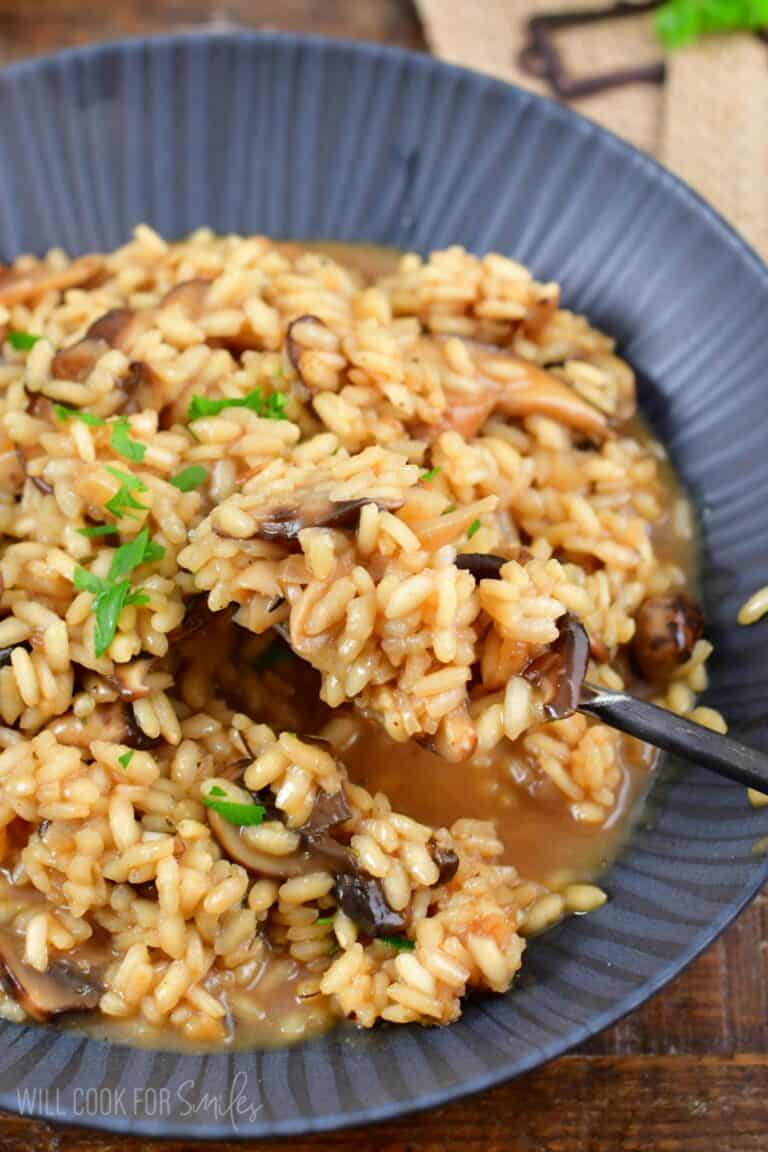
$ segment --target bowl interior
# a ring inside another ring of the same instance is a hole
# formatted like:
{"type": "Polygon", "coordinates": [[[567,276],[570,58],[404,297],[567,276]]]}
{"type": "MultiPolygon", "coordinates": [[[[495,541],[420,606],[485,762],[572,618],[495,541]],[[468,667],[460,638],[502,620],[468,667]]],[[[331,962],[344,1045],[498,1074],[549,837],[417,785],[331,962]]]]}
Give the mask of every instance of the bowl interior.
{"type": "MultiPolygon", "coordinates": [[[[692,193],[650,161],[571,112],[488,79],[402,52],[367,46],[242,33],[108,45],[14,66],[0,77],[0,250],[5,258],[59,244],[73,252],[116,247],[142,219],[172,238],[204,224],[220,231],[261,232],[280,237],[366,241],[425,251],[458,243],[478,252],[497,249],[530,265],[538,278],[561,280],[565,302],[611,333],[641,376],[641,402],[696,502],[701,528],[703,598],[716,651],[709,700],[747,740],[768,747],[763,704],[768,667],[764,628],[736,629],[738,605],[768,577],[768,393],[761,381],[768,274],[755,255],[692,193]]],[[[279,1051],[200,1056],[126,1049],[50,1029],[0,1024],[0,1107],[148,1134],[259,1136],[331,1128],[434,1104],[529,1069],[610,1023],[668,980],[719,932],[767,876],[766,864],[751,852],[766,823],[748,807],[744,790],[686,764],[659,777],[645,819],[604,881],[612,899],[597,915],[569,922],[531,947],[524,979],[510,996],[472,1000],[460,1022],[444,1031],[383,1029],[364,1034],[342,1031],[303,1047],[279,1051]],[[108,1093],[85,1098],[84,1086],[108,1093]]]]}

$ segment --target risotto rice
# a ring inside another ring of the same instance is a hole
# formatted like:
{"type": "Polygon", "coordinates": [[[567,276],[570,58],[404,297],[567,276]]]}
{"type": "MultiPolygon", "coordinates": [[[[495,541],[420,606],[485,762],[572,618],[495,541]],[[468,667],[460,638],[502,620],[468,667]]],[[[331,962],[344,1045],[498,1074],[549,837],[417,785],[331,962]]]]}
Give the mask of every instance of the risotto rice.
{"type": "Polygon", "coordinates": [[[514,866],[514,823],[489,819],[502,789],[546,854],[550,849],[536,810],[556,811],[567,836],[600,837],[624,805],[628,764],[647,771],[651,752],[579,714],[546,723],[546,686],[535,674],[569,612],[581,619],[590,637],[589,679],[610,688],[638,684],[659,703],[693,717],[710,649],[686,595],[691,517],[659,448],[634,419],[634,377],[606,337],[560,306],[558,285],[538,283],[512,259],[451,249],[425,258],[406,254],[385,273],[365,276],[336,253],[201,231],[172,244],[142,225],[128,245],[106,256],[22,258],[0,274],[0,463],[4,481],[0,495],[0,952],[5,1016],[43,1020],[74,1010],[116,1022],[130,1039],[215,1046],[245,1037],[285,1042],[322,1030],[336,1020],[449,1023],[470,987],[505,992],[520,967],[526,938],[568,915],[596,910],[606,895],[577,869],[521,874],[514,866]],[[415,817],[408,791],[409,757],[423,758],[436,791],[458,771],[467,788],[445,824],[415,817]],[[376,756],[397,781],[398,806],[365,777],[376,756]],[[491,789],[484,813],[473,807],[473,779],[491,789]],[[685,624],[669,651],[669,613],[685,624]]]}

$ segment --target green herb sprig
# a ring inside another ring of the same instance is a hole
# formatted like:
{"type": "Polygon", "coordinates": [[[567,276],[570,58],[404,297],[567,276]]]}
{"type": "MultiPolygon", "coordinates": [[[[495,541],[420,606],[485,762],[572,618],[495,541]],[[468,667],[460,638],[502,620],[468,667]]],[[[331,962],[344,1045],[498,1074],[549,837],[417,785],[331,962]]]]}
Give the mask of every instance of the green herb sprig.
{"type": "Polygon", "coordinates": [[[30,350],[41,338],[41,336],[19,330],[10,330],[7,334],[6,338],[8,342],[14,349],[22,351],[30,350]]]}
{"type": "Polygon", "coordinates": [[[105,504],[105,508],[109,511],[118,519],[125,515],[136,519],[136,511],[148,511],[148,507],[137,500],[133,493],[147,491],[147,485],[137,477],[111,466],[106,466],[106,471],[119,481],[120,487],[111,499],[105,504]]]}
{"type": "Polygon", "coordinates": [[[122,416],[112,426],[111,446],[116,453],[133,462],[142,462],[147,450],[146,446],[137,441],[130,438],[131,427],[129,421],[122,416]]]}
{"type": "Polygon", "coordinates": [[[253,803],[244,803],[226,799],[226,792],[217,786],[213,786],[208,793],[202,796],[203,804],[218,814],[229,823],[241,827],[251,827],[261,825],[266,811],[264,806],[253,803]]]}
{"type": "Polygon", "coordinates": [[[105,425],[106,421],[97,415],[78,409],[74,409],[59,403],[55,403],[54,408],[55,414],[58,419],[65,422],[71,419],[75,419],[89,426],[100,427],[105,425]]]}
{"type": "Polygon", "coordinates": [[[422,473],[419,478],[421,482],[428,482],[440,474],[443,470],[441,466],[436,466],[422,473]]]}
{"type": "Polygon", "coordinates": [[[165,551],[164,547],[149,539],[148,529],[144,528],[135,538],[115,550],[106,579],[79,566],[75,568],[73,580],[75,588],[79,591],[89,591],[93,597],[93,611],[96,623],[94,641],[94,649],[97,656],[104,655],[114,638],[120,614],[126,605],[141,605],[149,603],[149,596],[144,593],[133,591],[128,577],[133,569],[144,563],[151,563],[163,557],[165,551]]]}
{"type": "Polygon", "coordinates": [[[755,31],[768,26],[768,0],[669,0],[655,12],[655,26],[658,37],[667,48],[674,49],[696,40],[705,34],[740,30],[755,31]]]}
{"type": "Polygon", "coordinates": [[[405,937],[396,937],[382,936],[377,938],[379,942],[398,951],[410,951],[415,949],[415,942],[405,937]]]}
{"type": "Polygon", "coordinates": [[[170,483],[182,492],[188,492],[201,485],[208,479],[208,471],[202,465],[190,465],[179,472],[174,476],[170,478],[170,483]]]}
{"type": "Polygon", "coordinates": [[[475,519],[470,526],[467,532],[467,538],[472,539],[481,528],[481,522],[479,519],[475,519]]]}
{"type": "Polygon", "coordinates": [[[259,417],[277,420],[287,419],[285,411],[285,396],[279,392],[265,396],[261,388],[257,388],[241,398],[232,398],[212,399],[199,395],[193,395],[189,404],[187,416],[190,423],[205,417],[215,416],[227,408],[240,407],[246,408],[256,413],[259,417]]]}

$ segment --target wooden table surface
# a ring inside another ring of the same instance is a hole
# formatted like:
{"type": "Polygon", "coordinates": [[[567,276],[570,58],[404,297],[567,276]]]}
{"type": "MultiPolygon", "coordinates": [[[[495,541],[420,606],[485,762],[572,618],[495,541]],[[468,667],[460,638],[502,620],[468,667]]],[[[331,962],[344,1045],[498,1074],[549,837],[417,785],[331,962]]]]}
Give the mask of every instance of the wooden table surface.
{"type": "MultiPolygon", "coordinates": [[[[367,1149],[388,1152],[768,1152],[768,898],[760,897],[712,948],[654,1000],[579,1050],[513,1083],[448,1107],[372,1128],[279,1143],[284,1152],[367,1149]]],[[[407,0],[127,0],[96,4],[91,0],[0,0],[0,62],[86,42],[202,25],[213,21],[389,42],[418,50],[426,50],[416,11],[407,0]]],[[[0,1114],[0,1152],[134,1152],[151,1147],[146,1141],[97,1135],[0,1114]]],[[[190,1145],[168,1143],[157,1147],[174,1152],[190,1145]]],[[[237,1145],[208,1145],[217,1152],[237,1145]]]]}

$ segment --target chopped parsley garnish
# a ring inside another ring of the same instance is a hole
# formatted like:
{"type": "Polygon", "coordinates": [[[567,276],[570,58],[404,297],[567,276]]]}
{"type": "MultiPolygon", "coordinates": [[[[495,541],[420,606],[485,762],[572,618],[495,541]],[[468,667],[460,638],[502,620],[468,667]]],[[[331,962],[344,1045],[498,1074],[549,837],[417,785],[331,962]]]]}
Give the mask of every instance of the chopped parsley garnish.
{"type": "Polygon", "coordinates": [[[334,921],[334,915],[328,915],[316,918],[315,924],[320,925],[331,925],[334,921]]]}
{"type": "Polygon", "coordinates": [[[6,338],[8,342],[14,349],[26,351],[32,348],[41,338],[41,336],[18,330],[12,330],[7,333],[6,338]]]}
{"type": "Polygon", "coordinates": [[[717,32],[741,30],[756,31],[768,26],[768,5],[765,0],[669,0],[655,12],[655,24],[657,35],[666,47],[674,49],[693,41],[705,34],[717,32]]]}
{"type": "Polygon", "coordinates": [[[384,936],[376,938],[382,943],[398,951],[409,951],[415,949],[415,942],[405,937],[393,937],[384,936]]]}
{"type": "Polygon", "coordinates": [[[475,519],[470,526],[467,532],[467,538],[472,539],[476,533],[480,530],[481,526],[481,522],[479,519],[475,519]]]}
{"type": "Polygon", "coordinates": [[[134,755],[133,750],[130,750],[118,757],[118,763],[124,768],[128,767],[134,755]]]}
{"type": "Polygon", "coordinates": [[[444,509],[441,515],[446,515],[456,511],[456,503],[451,503],[444,509]]]}
{"type": "Polygon", "coordinates": [[[87,425],[96,427],[105,425],[106,421],[97,415],[81,410],[71,408],[59,403],[55,403],[54,408],[56,416],[59,420],[66,421],[70,419],[75,419],[87,425]]]}
{"type": "Polygon", "coordinates": [[[112,535],[117,532],[117,525],[113,524],[100,524],[77,529],[78,533],[88,538],[112,535]]]}
{"type": "Polygon", "coordinates": [[[147,506],[138,501],[132,493],[137,492],[143,492],[147,490],[146,485],[137,477],[111,466],[106,466],[107,471],[120,482],[120,487],[111,499],[105,504],[105,508],[113,514],[118,519],[125,515],[137,518],[134,510],[147,511],[147,506]]]}
{"type": "Polygon", "coordinates": [[[111,446],[116,453],[134,462],[142,462],[147,450],[145,445],[130,438],[131,425],[126,418],[122,417],[115,422],[112,428],[111,446]]]}
{"type": "Polygon", "coordinates": [[[149,603],[149,596],[144,593],[132,591],[128,576],[133,569],[143,563],[152,562],[161,558],[166,551],[162,546],[149,539],[148,529],[144,528],[133,540],[118,548],[113,556],[107,578],[103,578],[79,566],[74,570],[74,585],[77,590],[90,592],[93,597],[93,610],[96,622],[94,648],[96,655],[101,656],[109,647],[115,635],[120,614],[126,605],[143,605],[149,603]]]}
{"type": "Polygon", "coordinates": [[[205,482],[208,476],[207,470],[202,465],[192,465],[183,469],[174,476],[170,478],[170,483],[182,492],[188,492],[201,485],[205,482]]]}
{"type": "Polygon", "coordinates": [[[209,791],[208,795],[218,797],[226,797],[227,794],[226,791],[219,786],[215,784],[209,791]]]}
{"type": "Polygon", "coordinates": [[[436,466],[422,473],[420,477],[420,482],[428,482],[442,472],[442,466],[436,466]]]}
{"type": "Polygon", "coordinates": [[[260,825],[263,820],[266,810],[262,805],[245,803],[223,799],[214,794],[214,788],[209,793],[202,796],[203,804],[218,814],[229,823],[242,827],[250,827],[260,825]]]}
{"type": "Polygon", "coordinates": [[[241,398],[232,398],[212,399],[199,395],[193,395],[188,410],[188,420],[192,422],[205,417],[213,416],[230,407],[244,407],[256,413],[259,417],[278,420],[287,419],[285,412],[285,396],[276,392],[265,397],[260,387],[241,398]]]}
{"type": "Polygon", "coordinates": [[[137,567],[144,563],[151,563],[161,559],[165,553],[165,548],[156,542],[149,539],[149,531],[145,526],[134,539],[120,546],[116,551],[112,559],[109,572],[109,580],[116,580],[124,578],[137,567]]]}

